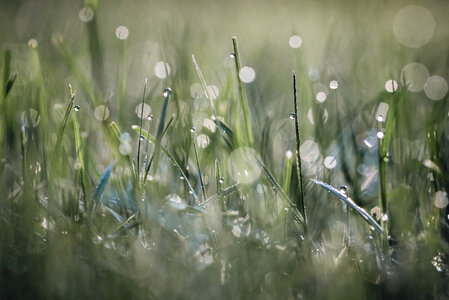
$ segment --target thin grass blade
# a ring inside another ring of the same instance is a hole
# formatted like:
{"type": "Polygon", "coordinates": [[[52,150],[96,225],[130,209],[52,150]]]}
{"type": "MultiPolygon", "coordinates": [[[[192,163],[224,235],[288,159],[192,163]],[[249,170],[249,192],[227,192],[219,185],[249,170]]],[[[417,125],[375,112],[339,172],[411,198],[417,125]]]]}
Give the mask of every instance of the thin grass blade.
{"type": "Polygon", "coordinates": [[[330,185],[323,182],[317,179],[311,179],[311,181],[332,193],[348,205],[359,215],[371,226],[374,228],[377,233],[381,234],[383,233],[383,229],[365,210],[356,204],[355,203],[352,199],[348,197],[335,188],[330,185]]]}

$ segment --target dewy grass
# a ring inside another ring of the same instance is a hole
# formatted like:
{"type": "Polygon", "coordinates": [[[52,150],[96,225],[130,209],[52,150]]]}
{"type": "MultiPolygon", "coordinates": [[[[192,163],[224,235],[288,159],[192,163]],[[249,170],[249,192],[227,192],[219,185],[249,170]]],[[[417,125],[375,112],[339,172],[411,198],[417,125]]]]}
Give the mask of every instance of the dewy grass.
{"type": "MultiPolygon", "coordinates": [[[[136,172],[139,179],[141,177],[139,176],[141,167],[140,162],[140,156],[141,146],[142,136],[140,131],[139,134],[138,144],[137,155],[137,168],[136,172]]],[[[147,86],[147,79],[145,79],[144,88],[142,97],[141,112],[139,118],[140,116],[140,128],[142,128],[144,116],[143,116],[145,101],[145,97],[147,86]]],[[[142,180],[146,180],[145,178],[142,180]]]]}
{"type": "Polygon", "coordinates": [[[234,51],[232,56],[234,57],[236,73],[236,78],[238,86],[238,92],[240,100],[240,104],[243,115],[243,118],[245,127],[245,131],[246,135],[244,140],[245,140],[244,144],[253,147],[254,141],[251,125],[249,109],[248,102],[247,98],[244,84],[240,78],[241,63],[240,62],[240,55],[237,42],[237,38],[232,36],[233,49],[234,51]]]}
{"type": "MultiPolygon", "coordinates": [[[[371,57],[371,48],[355,42],[369,27],[369,9],[360,18],[357,9],[364,7],[355,2],[331,30],[333,38],[323,41],[326,51],[315,51],[313,36],[325,36],[313,18],[303,19],[311,26],[301,27],[304,45],[291,51],[284,29],[253,22],[252,11],[233,9],[237,3],[227,2],[237,17],[245,16],[244,28],[234,21],[232,30],[244,38],[257,79],[245,84],[238,77],[241,58],[236,41],[228,49],[217,40],[226,40],[227,33],[217,31],[219,19],[214,11],[191,21],[207,22],[210,28],[179,31],[184,14],[198,16],[194,1],[180,10],[172,3],[136,12],[137,5],[120,7],[124,17],[132,10],[137,19],[143,11],[150,21],[168,29],[158,40],[155,27],[126,18],[130,32],[128,40],[116,42],[112,25],[103,18],[114,11],[104,2],[85,0],[84,16],[95,17],[98,34],[89,36],[88,29],[70,30],[79,12],[70,5],[63,11],[64,1],[55,3],[59,17],[45,17],[45,26],[30,27],[23,15],[36,6],[6,6],[0,22],[15,24],[17,31],[6,31],[4,49],[12,49],[2,60],[0,131],[0,299],[50,299],[173,299],[184,298],[207,299],[252,298],[283,299],[448,298],[449,260],[447,230],[448,153],[447,116],[449,95],[434,101],[425,96],[432,91],[432,77],[422,91],[405,93],[402,80],[396,93],[383,92],[386,71],[396,74],[403,69],[399,62],[414,61],[427,67],[429,74],[443,74],[446,67],[433,49],[446,49],[449,41],[432,38],[427,46],[418,48],[398,47],[387,21],[388,33],[381,26],[371,42],[394,48],[396,57],[381,54],[371,57]],[[391,107],[378,141],[372,115],[381,100],[391,107]],[[132,113],[135,107],[142,107],[141,81],[148,76],[150,84],[143,102],[151,105],[155,120],[146,122],[146,115],[132,113]],[[53,45],[44,39],[22,46],[22,38],[33,34],[46,37],[48,28],[62,28],[64,39],[55,37],[53,45]],[[104,54],[101,59],[105,70],[90,68],[100,63],[88,41],[93,37],[104,54]],[[107,102],[110,117],[105,120],[94,119],[94,108],[107,102]],[[189,131],[192,125],[208,141],[199,147],[194,137],[195,156],[189,131]],[[291,102],[291,68],[297,61],[297,96],[291,102]],[[78,93],[62,100],[68,81],[77,86],[78,93]],[[176,93],[169,99],[154,95],[169,85],[176,93]],[[165,78],[158,77],[153,65],[164,60],[165,78]],[[161,22],[163,7],[172,8],[170,22],[161,22]],[[341,38],[339,26],[345,28],[345,51],[338,51],[341,38]],[[351,197],[335,188],[342,184],[350,185],[351,197]],[[328,93],[325,102],[315,102],[317,91],[328,93]],[[242,161],[234,155],[239,151],[252,153],[242,161]],[[203,64],[192,67],[192,51],[203,64]],[[336,165],[324,164],[327,156],[336,158],[336,165]],[[307,197],[304,215],[298,199],[307,197]],[[249,37],[245,32],[248,28],[261,28],[249,37]],[[154,165],[157,148],[160,152],[158,167],[154,165]],[[248,99],[256,110],[249,116],[248,99]],[[146,139],[137,150],[137,139],[142,137],[146,139]],[[104,89],[115,92],[104,99],[104,89]],[[295,121],[285,113],[290,106],[295,121]],[[342,202],[348,207],[347,214],[341,212],[342,202]],[[234,60],[225,55],[235,49],[234,60]],[[338,79],[338,89],[328,83],[338,79]],[[53,56],[51,46],[62,56],[53,56]],[[74,110],[75,104],[82,105],[80,112],[74,110]],[[98,83],[102,71],[104,87],[98,83]],[[359,26],[351,32],[352,21],[359,26]],[[126,54],[117,48],[126,45],[126,54]],[[351,232],[347,230],[349,212],[351,232]]],[[[436,32],[445,35],[441,16],[434,14],[436,32]]],[[[298,17],[293,6],[282,16],[298,17]]],[[[430,4],[444,11],[449,4],[430,4]]]]}
{"type": "Polygon", "coordinates": [[[304,219],[305,224],[307,225],[307,220],[305,203],[304,196],[304,190],[302,176],[301,156],[300,147],[301,142],[300,138],[299,123],[298,109],[297,98],[296,75],[294,72],[292,76],[293,80],[293,89],[294,111],[295,130],[296,146],[296,165],[298,182],[300,190],[298,197],[298,205],[301,213],[304,219]]]}

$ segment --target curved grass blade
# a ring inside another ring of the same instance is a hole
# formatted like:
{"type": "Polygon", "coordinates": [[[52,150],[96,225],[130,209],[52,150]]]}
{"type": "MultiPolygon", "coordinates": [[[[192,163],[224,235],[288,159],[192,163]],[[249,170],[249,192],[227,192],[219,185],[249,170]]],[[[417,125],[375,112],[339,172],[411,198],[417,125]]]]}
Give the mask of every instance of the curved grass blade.
{"type": "Polygon", "coordinates": [[[301,214],[296,205],[296,204],[293,203],[285,192],[275,178],[264,164],[257,156],[256,159],[259,166],[272,185],[279,193],[286,206],[291,210],[296,221],[300,224],[304,226],[305,226],[305,223],[304,218],[301,214]]]}
{"type": "Polygon", "coordinates": [[[162,150],[172,162],[175,166],[180,172],[181,174],[185,179],[191,192],[194,197],[196,202],[198,202],[198,197],[195,192],[191,184],[188,180],[184,172],[181,167],[178,163],[170,153],[167,148],[166,148],[162,145],[161,145],[159,141],[145,130],[143,129],[140,131],[140,127],[136,125],[131,126],[135,131],[139,133],[140,132],[144,137],[148,139],[162,150]]]}
{"type": "Polygon", "coordinates": [[[356,204],[355,203],[351,198],[345,196],[345,195],[335,188],[319,180],[315,179],[311,179],[314,183],[320,186],[335,195],[348,205],[359,215],[371,226],[380,234],[382,234],[383,230],[381,226],[362,208],[356,204]]]}

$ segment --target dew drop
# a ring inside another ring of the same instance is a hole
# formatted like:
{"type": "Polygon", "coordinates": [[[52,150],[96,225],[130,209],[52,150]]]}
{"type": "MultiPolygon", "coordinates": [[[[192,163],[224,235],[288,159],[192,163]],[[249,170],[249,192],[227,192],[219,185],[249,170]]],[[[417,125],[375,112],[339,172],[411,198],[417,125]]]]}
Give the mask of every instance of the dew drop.
{"type": "Polygon", "coordinates": [[[230,53],[230,57],[232,58],[235,58],[235,53],[230,53]]]}
{"type": "Polygon", "coordinates": [[[152,114],[148,114],[147,119],[147,120],[151,121],[153,119],[153,115],[152,114]]]}
{"type": "Polygon", "coordinates": [[[383,159],[384,159],[385,162],[389,162],[391,159],[391,154],[388,152],[383,159]]]}
{"type": "Polygon", "coordinates": [[[292,112],[289,114],[289,118],[293,120],[294,118],[295,120],[295,116],[296,116],[294,112],[292,112]]]}
{"type": "Polygon", "coordinates": [[[186,179],[182,176],[178,177],[181,179],[179,180],[183,180],[186,179]]]}
{"type": "Polygon", "coordinates": [[[385,117],[381,114],[380,114],[376,116],[376,120],[379,122],[384,122],[385,121],[385,117]]]}
{"type": "Polygon", "coordinates": [[[80,110],[80,106],[79,105],[75,105],[74,109],[76,110],[74,111],[79,111],[80,110]]]}
{"type": "Polygon", "coordinates": [[[346,185],[341,185],[340,188],[340,193],[341,193],[346,197],[348,197],[348,189],[346,185]]]}
{"type": "Polygon", "coordinates": [[[337,89],[338,87],[338,81],[334,80],[330,81],[329,85],[330,89],[337,89]]]}
{"type": "Polygon", "coordinates": [[[219,179],[219,183],[223,184],[224,182],[224,177],[220,177],[219,179]]]}
{"type": "Polygon", "coordinates": [[[376,132],[378,133],[376,134],[378,139],[383,139],[384,137],[384,133],[382,131],[378,131],[380,132],[376,132]]]}
{"type": "Polygon", "coordinates": [[[145,139],[145,138],[142,134],[139,139],[140,141],[144,141],[145,139]]]}
{"type": "Polygon", "coordinates": [[[170,88],[165,88],[163,92],[163,96],[166,97],[168,97],[172,95],[172,89],[170,88]]]}
{"type": "Polygon", "coordinates": [[[196,132],[195,126],[194,128],[193,126],[190,130],[190,131],[192,134],[196,132]]]}

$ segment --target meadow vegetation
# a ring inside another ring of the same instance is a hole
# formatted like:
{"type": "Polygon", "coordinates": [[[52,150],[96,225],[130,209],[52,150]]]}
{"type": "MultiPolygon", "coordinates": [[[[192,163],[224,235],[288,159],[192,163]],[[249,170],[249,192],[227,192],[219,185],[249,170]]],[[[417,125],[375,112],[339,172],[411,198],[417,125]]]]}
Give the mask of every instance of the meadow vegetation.
{"type": "Polygon", "coordinates": [[[449,4],[442,1],[281,1],[53,1],[0,1],[0,299],[153,299],[188,298],[197,299],[308,299],[449,298],[449,122],[448,72],[449,68],[449,4]]]}

